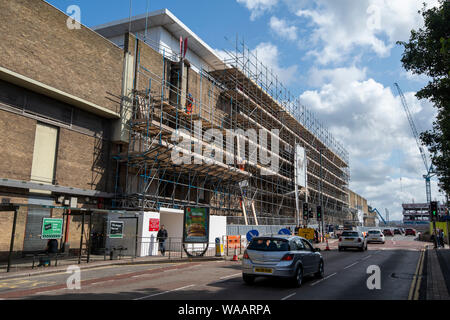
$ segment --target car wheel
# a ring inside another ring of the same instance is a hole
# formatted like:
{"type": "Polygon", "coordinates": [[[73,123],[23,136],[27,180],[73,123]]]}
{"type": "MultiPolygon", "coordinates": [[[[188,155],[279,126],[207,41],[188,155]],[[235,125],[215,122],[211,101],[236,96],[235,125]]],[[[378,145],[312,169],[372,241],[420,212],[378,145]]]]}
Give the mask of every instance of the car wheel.
{"type": "Polygon", "coordinates": [[[320,261],[318,271],[315,275],[316,278],[320,279],[324,277],[324,265],[323,261],[320,261]]]}
{"type": "Polygon", "coordinates": [[[294,277],[293,282],[294,287],[300,287],[302,285],[303,279],[303,268],[300,266],[299,266],[294,277]]]}
{"type": "Polygon", "coordinates": [[[254,283],[255,277],[251,275],[245,274],[243,274],[243,280],[246,284],[250,285],[254,283]]]}
{"type": "Polygon", "coordinates": [[[364,251],[364,246],[360,247],[362,248],[359,248],[360,251],[364,251]]]}
{"type": "Polygon", "coordinates": [[[338,251],[343,251],[343,248],[339,247],[338,246],[338,251]]]}

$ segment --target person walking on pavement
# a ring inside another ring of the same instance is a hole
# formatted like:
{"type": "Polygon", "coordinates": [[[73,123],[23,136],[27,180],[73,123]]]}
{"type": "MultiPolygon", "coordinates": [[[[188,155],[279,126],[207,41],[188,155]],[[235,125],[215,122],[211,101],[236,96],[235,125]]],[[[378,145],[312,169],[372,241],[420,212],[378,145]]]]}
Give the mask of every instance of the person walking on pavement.
{"type": "Polygon", "coordinates": [[[441,247],[445,248],[444,239],[444,233],[442,229],[440,229],[439,234],[439,239],[441,247]]]}
{"type": "Polygon", "coordinates": [[[165,231],[165,227],[163,224],[157,234],[157,238],[159,243],[159,248],[163,257],[165,254],[165,242],[168,237],[168,233],[166,229],[165,231]]]}

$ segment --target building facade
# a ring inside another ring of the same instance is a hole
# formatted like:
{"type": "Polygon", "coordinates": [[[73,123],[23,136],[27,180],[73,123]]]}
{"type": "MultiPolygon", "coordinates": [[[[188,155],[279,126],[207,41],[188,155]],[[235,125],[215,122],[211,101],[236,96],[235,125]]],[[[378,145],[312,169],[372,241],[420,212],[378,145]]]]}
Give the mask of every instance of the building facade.
{"type": "Polygon", "coordinates": [[[369,211],[367,200],[358,194],[348,189],[349,199],[349,205],[350,213],[349,218],[353,223],[355,225],[361,226],[372,227],[377,226],[377,220],[376,213],[369,211]]]}
{"type": "MultiPolygon", "coordinates": [[[[188,206],[208,207],[212,215],[227,216],[228,224],[280,224],[295,223],[302,219],[301,204],[308,201],[313,208],[322,204],[326,223],[339,224],[348,210],[348,153],[317,120],[309,110],[293,98],[268,67],[264,66],[243,44],[237,43],[234,51],[220,56],[166,9],[132,18],[130,31],[128,18],[91,29],[81,25],[79,29],[68,28],[68,16],[43,0],[0,1],[0,146],[0,197],[3,203],[19,204],[14,252],[42,249],[46,242],[39,238],[43,217],[63,218],[66,230],[64,242],[71,248],[87,241],[92,233],[106,233],[101,215],[113,211],[143,211],[178,210],[188,206]],[[78,214],[84,210],[96,210],[98,216],[91,221],[78,214]],[[186,52],[180,52],[180,38],[187,39],[186,52]],[[252,133],[267,137],[266,143],[253,139],[252,133]],[[182,158],[182,163],[175,163],[174,157],[182,158]]],[[[13,214],[0,211],[0,254],[9,250],[13,214]]]]}
{"type": "Polygon", "coordinates": [[[341,218],[347,206],[348,153],[313,116],[311,112],[299,103],[279,81],[270,68],[262,64],[242,42],[236,42],[236,48],[220,56],[169,11],[164,9],[147,14],[94,27],[97,32],[123,48],[134,67],[129,69],[128,77],[133,80],[134,86],[128,88],[126,99],[131,102],[128,109],[122,109],[122,118],[135,119],[124,123],[123,131],[124,145],[129,144],[116,158],[118,162],[117,205],[123,208],[140,207],[150,209],[161,207],[208,206],[213,214],[226,215],[230,223],[245,224],[283,224],[301,221],[301,203],[307,201],[315,211],[317,205],[322,204],[327,222],[334,223],[341,218]],[[213,130],[212,136],[220,136],[220,142],[214,141],[214,146],[218,148],[213,158],[204,155],[210,151],[205,143],[196,149],[188,147],[180,152],[189,152],[189,165],[174,166],[170,156],[175,146],[170,140],[177,131],[183,129],[193,144],[213,130]],[[296,150],[306,150],[306,171],[302,183],[296,177],[296,150]],[[267,166],[259,157],[261,149],[278,163],[277,168],[267,166]],[[266,147],[251,139],[250,132],[267,135],[269,141],[266,147]],[[223,148],[230,140],[236,144],[234,149],[223,148]],[[275,137],[280,146],[276,150],[268,145],[274,144],[275,137]],[[187,51],[179,50],[185,46],[187,37],[187,51]],[[258,157],[252,161],[251,156],[257,153],[258,157]],[[275,128],[280,134],[274,134],[275,128]]]}
{"type": "MultiPolygon", "coordinates": [[[[402,203],[403,213],[403,223],[408,224],[428,224],[430,221],[430,205],[427,203],[402,203]]],[[[446,204],[438,204],[438,216],[445,216],[447,213],[446,204]]]]}

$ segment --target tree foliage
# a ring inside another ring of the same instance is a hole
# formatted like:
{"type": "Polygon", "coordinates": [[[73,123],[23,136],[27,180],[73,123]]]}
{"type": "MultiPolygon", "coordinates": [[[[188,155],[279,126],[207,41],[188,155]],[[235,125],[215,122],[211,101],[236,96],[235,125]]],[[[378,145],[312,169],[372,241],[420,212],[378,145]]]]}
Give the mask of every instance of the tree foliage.
{"type": "Polygon", "coordinates": [[[423,144],[426,145],[431,154],[432,163],[439,180],[439,186],[446,194],[450,194],[450,73],[450,0],[440,0],[439,6],[428,9],[425,4],[420,12],[424,19],[424,27],[417,30],[411,30],[409,42],[397,42],[405,47],[401,61],[405,69],[415,74],[426,75],[431,78],[428,84],[415,95],[420,99],[429,99],[437,109],[437,116],[433,124],[432,130],[421,133],[420,137],[423,144]]]}

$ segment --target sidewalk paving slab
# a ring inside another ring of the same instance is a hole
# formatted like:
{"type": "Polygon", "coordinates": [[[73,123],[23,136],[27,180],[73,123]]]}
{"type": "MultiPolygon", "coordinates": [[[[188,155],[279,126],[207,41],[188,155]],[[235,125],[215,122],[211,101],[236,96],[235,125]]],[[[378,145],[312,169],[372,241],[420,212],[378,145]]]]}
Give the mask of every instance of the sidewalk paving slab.
{"type": "Polygon", "coordinates": [[[445,265],[441,265],[438,256],[440,253],[445,251],[445,257],[450,256],[448,253],[450,249],[438,248],[440,249],[428,248],[427,273],[427,289],[426,300],[450,300],[449,292],[443,272],[445,272],[445,265]]]}
{"type": "Polygon", "coordinates": [[[112,260],[102,260],[92,261],[89,263],[83,262],[78,265],[78,259],[64,260],[64,264],[58,261],[58,267],[42,267],[31,269],[31,267],[21,271],[5,273],[7,272],[0,273],[0,281],[7,279],[30,277],[37,275],[49,274],[66,271],[68,266],[73,265],[77,266],[81,269],[87,270],[106,266],[123,265],[153,264],[168,263],[181,263],[185,262],[187,263],[195,261],[212,261],[229,260],[229,257],[217,257],[213,256],[203,257],[194,257],[190,258],[186,257],[180,258],[172,258],[170,259],[166,256],[154,256],[150,257],[144,257],[132,259],[112,260]]]}

